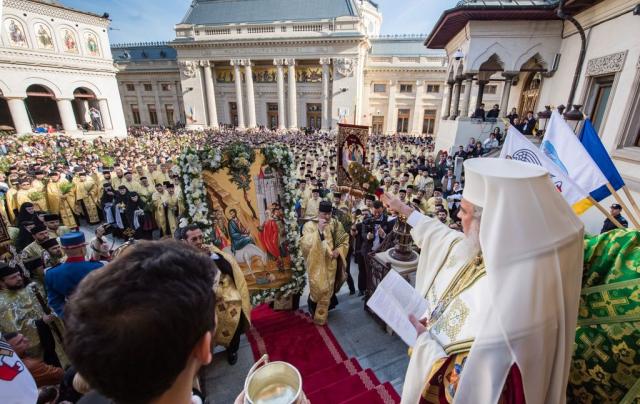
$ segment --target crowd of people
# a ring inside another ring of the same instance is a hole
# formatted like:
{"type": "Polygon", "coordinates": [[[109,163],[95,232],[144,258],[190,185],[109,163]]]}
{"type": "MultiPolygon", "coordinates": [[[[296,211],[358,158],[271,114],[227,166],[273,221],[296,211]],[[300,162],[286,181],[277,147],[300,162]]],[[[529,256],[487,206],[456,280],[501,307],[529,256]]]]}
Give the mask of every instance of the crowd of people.
{"type": "MultiPolygon", "coordinates": [[[[113,258],[113,240],[177,238],[213,255],[224,256],[216,246],[204,246],[196,228],[179,228],[180,219],[186,215],[176,158],[185,147],[223,146],[239,139],[254,146],[277,143],[288,146],[296,157],[299,197],[295,206],[301,222],[320,217],[328,211],[341,210],[339,226],[347,236],[344,253],[348,267],[353,257],[358,267],[357,282],[347,266],[350,293],[364,295],[366,287],[365,258],[369,252],[379,249],[393,229],[396,217],[373,195],[353,196],[341,191],[337,183],[336,135],[328,133],[276,132],[264,129],[250,132],[224,128],[216,131],[197,132],[185,130],[131,129],[128,137],[108,139],[99,137],[92,141],[60,135],[2,136],[0,142],[0,190],[2,197],[0,213],[10,240],[0,266],[0,332],[34,377],[43,400],[55,393],[57,400],[76,401],[87,388],[70,363],[62,343],[66,302],[83,278],[113,258]],[[93,240],[86,240],[81,230],[89,229],[95,233],[93,240]]],[[[364,157],[365,165],[380,181],[380,191],[394,197],[456,230],[462,230],[458,215],[465,177],[458,166],[462,160],[477,157],[475,139],[454,155],[435,151],[433,140],[430,136],[371,136],[364,157]]],[[[239,338],[248,323],[249,309],[233,322],[226,342],[229,364],[236,362],[239,338]]],[[[249,307],[246,289],[231,269],[235,265],[233,257],[226,257],[231,264],[217,264],[218,269],[227,268],[227,286],[245,296],[238,303],[239,308],[249,307]]],[[[317,302],[310,301],[309,306],[314,310],[317,302]]],[[[223,320],[226,313],[216,313],[223,320]]]]}

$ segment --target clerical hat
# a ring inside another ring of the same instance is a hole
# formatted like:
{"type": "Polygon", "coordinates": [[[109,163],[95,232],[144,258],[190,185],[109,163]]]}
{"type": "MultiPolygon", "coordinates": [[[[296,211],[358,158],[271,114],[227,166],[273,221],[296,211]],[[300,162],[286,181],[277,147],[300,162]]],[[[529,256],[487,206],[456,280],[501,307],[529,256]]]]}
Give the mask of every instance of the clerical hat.
{"type": "Polygon", "coordinates": [[[326,213],[331,213],[332,211],[333,206],[332,206],[331,202],[325,201],[321,201],[319,205],[319,212],[326,213]]]}
{"type": "Polygon", "coordinates": [[[49,238],[40,244],[41,247],[46,250],[59,244],[56,238],[49,238]]]}
{"type": "Polygon", "coordinates": [[[0,279],[11,275],[15,273],[19,272],[19,269],[16,267],[9,266],[7,263],[0,261],[0,279]]]}
{"type": "Polygon", "coordinates": [[[37,257],[24,261],[24,265],[26,269],[30,272],[31,272],[39,268],[44,266],[43,260],[39,257],[37,257]]]}
{"type": "Polygon", "coordinates": [[[44,222],[59,220],[60,220],[60,216],[56,214],[45,214],[44,217],[44,222]]]}
{"type": "Polygon", "coordinates": [[[49,230],[47,228],[47,227],[42,224],[36,224],[30,231],[31,234],[34,235],[41,232],[49,230]]]}

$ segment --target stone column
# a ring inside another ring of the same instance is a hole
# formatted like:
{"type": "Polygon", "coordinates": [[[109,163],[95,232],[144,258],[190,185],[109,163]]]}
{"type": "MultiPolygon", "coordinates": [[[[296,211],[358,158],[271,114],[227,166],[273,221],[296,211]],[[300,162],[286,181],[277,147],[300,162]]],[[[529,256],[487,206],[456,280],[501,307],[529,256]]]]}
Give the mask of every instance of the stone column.
{"type": "Polygon", "coordinates": [[[21,97],[11,98],[7,97],[6,100],[8,105],[15,130],[18,135],[27,134],[32,133],[32,129],[27,110],[24,100],[25,99],[21,97]]]}
{"type": "Polygon", "coordinates": [[[78,131],[77,125],[74,113],[71,102],[72,102],[72,99],[58,99],[57,103],[63,127],[66,133],[67,134],[74,133],[78,131]]]}
{"type": "Polygon", "coordinates": [[[247,97],[248,121],[247,128],[256,128],[256,113],[255,104],[254,85],[252,71],[252,65],[251,60],[247,59],[242,61],[242,63],[245,68],[245,74],[247,97]]]}
{"type": "Polygon", "coordinates": [[[138,107],[138,111],[140,116],[140,124],[144,126],[145,125],[150,125],[150,119],[147,119],[148,113],[147,108],[144,102],[143,96],[141,92],[143,87],[143,83],[135,83],[136,94],[138,107]]]}
{"type": "Polygon", "coordinates": [[[298,129],[297,112],[297,99],[296,80],[295,63],[295,59],[286,59],[285,63],[287,64],[288,68],[288,91],[289,113],[289,129],[298,129]]]}
{"type": "Polygon", "coordinates": [[[452,101],[451,106],[449,117],[450,120],[455,120],[458,116],[459,105],[460,97],[460,89],[462,80],[458,78],[455,82],[453,89],[452,101]]]}
{"type": "Polygon", "coordinates": [[[240,69],[240,60],[231,60],[231,64],[234,68],[234,77],[236,92],[236,99],[238,119],[238,129],[245,129],[244,112],[242,92],[242,75],[240,69]]]}
{"type": "Polygon", "coordinates": [[[286,129],[285,99],[284,82],[284,59],[274,59],[273,63],[276,67],[277,71],[277,80],[278,102],[278,129],[282,130],[286,129]]]}
{"type": "Polygon", "coordinates": [[[207,108],[209,120],[209,127],[215,129],[219,128],[219,123],[217,115],[217,108],[216,104],[214,82],[213,73],[214,65],[208,61],[202,61],[201,63],[204,69],[205,83],[206,96],[207,102],[207,108]]]}
{"type": "Polygon", "coordinates": [[[387,134],[391,134],[395,133],[396,129],[397,121],[394,121],[395,112],[396,108],[395,98],[396,92],[396,82],[391,80],[387,83],[389,96],[388,99],[387,122],[387,134]]]}
{"type": "Polygon", "coordinates": [[[479,108],[483,101],[483,97],[485,85],[489,82],[485,80],[478,80],[478,93],[476,102],[476,106],[475,110],[479,108]]]}
{"type": "Polygon", "coordinates": [[[470,114],[469,115],[469,110],[471,98],[471,90],[473,83],[473,76],[474,75],[470,74],[466,76],[463,103],[461,107],[461,111],[460,116],[464,118],[468,118],[470,114]]]}
{"type": "Polygon", "coordinates": [[[164,110],[160,98],[160,83],[156,81],[152,83],[154,94],[154,102],[156,106],[156,112],[158,123],[158,125],[163,126],[165,125],[164,110]]]}
{"type": "Polygon", "coordinates": [[[99,99],[99,107],[102,123],[105,131],[108,130],[113,130],[113,127],[107,99],[99,99]]]}
{"type": "Polygon", "coordinates": [[[445,96],[446,97],[443,103],[444,106],[442,110],[442,114],[441,119],[445,119],[449,118],[452,100],[453,87],[455,82],[453,81],[448,81],[447,83],[448,87],[448,91],[445,96]]]}
{"type": "Polygon", "coordinates": [[[424,112],[423,109],[423,101],[422,99],[424,91],[424,81],[420,80],[416,80],[416,88],[414,108],[414,112],[412,127],[413,128],[409,131],[413,134],[420,134],[422,131],[422,127],[420,119],[424,112]]]}
{"type": "Polygon", "coordinates": [[[331,58],[321,58],[320,63],[322,67],[322,117],[321,130],[325,131],[329,130],[331,125],[330,118],[329,94],[330,84],[330,70],[331,58]]]}
{"type": "Polygon", "coordinates": [[[505,79],[501,100],[500,107],[500,116],[505,117],[509,114],[509,104],[508,106],[510,96],[510,92],[512,84],[513,78],[519,74],[516,72],[503,72],[502,75],[505,79]]]}

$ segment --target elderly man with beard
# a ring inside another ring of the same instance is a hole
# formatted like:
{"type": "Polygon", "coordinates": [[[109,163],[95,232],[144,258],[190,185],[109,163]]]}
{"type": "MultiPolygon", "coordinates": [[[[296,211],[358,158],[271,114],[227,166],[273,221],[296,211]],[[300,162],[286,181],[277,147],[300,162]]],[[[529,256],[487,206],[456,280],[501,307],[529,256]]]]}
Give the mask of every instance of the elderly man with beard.
{"type": "Polygon", "coordinates": [[[503,403],[564,403],[577,318],[583,259],[583,225],[553,185],[546,169],[519,161],[496,159],[473,159],[465,162],[466,184],[458,215],[462,222],[464,234],[454,230],[417,212],[388,195],[383,198],[387,205],[409,219],[414,240],[421,249],[415,288],[427,301],[428,308],[421,319],[410,318],[419,335],[412,351],[403,389],[402,403],[503,403]]]}

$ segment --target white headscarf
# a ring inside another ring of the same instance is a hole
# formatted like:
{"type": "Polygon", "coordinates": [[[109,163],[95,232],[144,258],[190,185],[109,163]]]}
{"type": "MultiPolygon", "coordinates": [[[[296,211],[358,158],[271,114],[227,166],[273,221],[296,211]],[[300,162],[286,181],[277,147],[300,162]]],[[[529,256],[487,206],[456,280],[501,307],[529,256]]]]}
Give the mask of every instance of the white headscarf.
{"type": "Polygon", "coordinates": [[[455,397],[455,403],[497,403],[512,365],[516,364],[521,372],[526,402],[531,404],[542,403],[564,403],[578,312],[583,258],[583,225],[550,180],[548,172],[541,167],[514,160],[480,158],[465,161],[466,182],[463,196],[468,201],[484,209],[480,227],[480,238],[488,279],[486,319],[478,332],[465,365],[455,397]]]}

